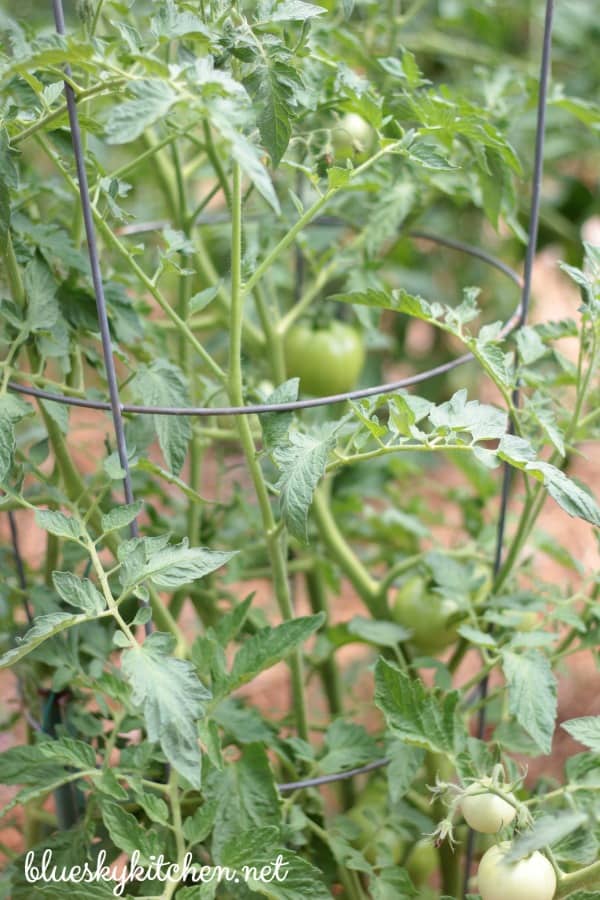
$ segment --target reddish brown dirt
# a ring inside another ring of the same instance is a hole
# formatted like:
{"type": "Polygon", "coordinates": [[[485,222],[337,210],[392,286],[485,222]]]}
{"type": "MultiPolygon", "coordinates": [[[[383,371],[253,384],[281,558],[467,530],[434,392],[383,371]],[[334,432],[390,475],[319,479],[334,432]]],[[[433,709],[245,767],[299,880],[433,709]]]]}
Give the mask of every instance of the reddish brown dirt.
{"type": "MultiPolygon", "coordinates": [[[[594,656],[588,652],[571,656],[561,674],[559,694],[559,722],[576,716],[600,714],[600,676],[594,656]]],[[[557,270],[558,253],[549,249],[539,256],[535,268],[534,291],[536,300],[532,312],[534,320],[575,316],[579,299],[570,282],[557,270]]],[[[372,701],[371,653],[362,647],[350,645],[338,652],[344,673],[348,717],[375,726],[380,720],[372,701]]],[[[571,519],[549,498],[537,526],[561,540],[589,572],[598,568],[599,558],[598,545],[592,528],[582,521],[571,519]]],[[[83,473],[96,467],[100,442],[111,432],[109,420],[100,414],[83,410],[72,410],[69,440],[76,463],[83,473]]],[[[241,692],[248,700],[271,717],[283,716],[290,705],[288,674],[285,665],[281,664],[260,675],[241,692]]],[[[529,763],[530,778],[542,772],[560,777],[565,758],[580,749],[568,735],[558,729],[552,755],[529,763]]],[[[19,512],[18,517],[23,555],[35,566],[44,553],[43,538],[28,512],[19,512]]],[[[572,467],[572,474],[597,491],[600,480],[600,460],[592,447],[584,447],[572,467]]],[[[342,621],[364,612],[361,603],[348,585],[344,584],[339,596],[331,601],[333,621],[342,621]]],[[[4,720],[19,707],[17,686],[13,673],[4,671],[0,675],[0,719],[4,720]]],[[[18,812],[10,815],[0,829],[0,842],[13,851],[23,849],[22,818],[18,812]]],[[[559,583],[573,580],[573,574],[541,554],[536,561],[541,578],[559,583]]],[[[266,610],[274,622],[278,618],[269,582],[261,581],[252,585],[244,584],[244,596],[254,587],[257,593],[255,602],[266,610]]],[[[315,679],[309,687],[311,719],[317,725],[327,722],[326,704],[315,679]]],[[[22,720],[0,734],[0,751],[26,740],[25,726],[22,720]]],[[[445,526],[438,529],[438,538],[449,545],[455,540],[458,521],[451,508],[445,526]]],[[[447,465],[436,471],[436,483],[445,485],[459,484],[462,476],[447,465]]],[[[185,632],[191,636],[198,632],[198,623],[192,606],[184,607],[181,623],[185,632]]],[[[469,654],[460,669],[456,679],[461,683],[477,671],[478,662],[475,654],[469,654]]],[[[428,341],[427,331],[415,325],[410,338],[426,352],[428,341]]],[[[308,605],[298,578],[295,593],[298,614],[309,612],[308,605]]],[[[0,806],[9,801],[17,789],[0,786],[0,806]]],[[[205,471],[205,492],[214,484],[215,471],[205,471]]],[[[486,384],[481,385],[481,394],[488,402],[496,399],[486,384]]],[[[8,540],[6,524],[1,521],[0,534],[8,540]]],[[[566,342],[562,352],[573,354],[573,347],[566,342]]],[[[431,499],[432,505],[440,501],[435,492],[431,499]]]]}

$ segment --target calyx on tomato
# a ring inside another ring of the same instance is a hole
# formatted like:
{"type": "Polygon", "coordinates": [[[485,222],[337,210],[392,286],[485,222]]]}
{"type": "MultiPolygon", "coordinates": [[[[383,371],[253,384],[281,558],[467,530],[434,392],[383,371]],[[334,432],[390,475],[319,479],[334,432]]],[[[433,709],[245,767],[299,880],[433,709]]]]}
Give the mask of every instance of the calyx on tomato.
{"type": "Polygon", "coordinates": [[[335,320],[323,327],[313,327],[307,322],[301,322],[292,327],[285,337],[284,348],[287,377],[299,377],[301,390],[315,396],[322,396],[345,393],[353,389],[357,382],[365,361],[365,352],[362,337],[355,328],[344,322],[335,320]]]}

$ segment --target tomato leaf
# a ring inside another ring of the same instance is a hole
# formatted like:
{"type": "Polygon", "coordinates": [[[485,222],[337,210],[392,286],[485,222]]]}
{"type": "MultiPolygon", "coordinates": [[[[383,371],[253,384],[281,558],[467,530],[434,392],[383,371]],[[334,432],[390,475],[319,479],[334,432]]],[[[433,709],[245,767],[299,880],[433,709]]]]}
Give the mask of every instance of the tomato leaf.
{"type": "Polygon", "coordinates": [[[537,651],[517,654],[505,649],[502,653],[502,665],[507,681],[510,712],[535,742],[542,753],[547,754],[551,752],[557,709],[557,684],[548,659],[537,651]]]}
{"type": "MultiPolygon", "coordinates": [[[[177,366],[162,359],[158,359],[149,366],[138,371],[131,384],[132,389],[144,405],[168,407],[190,405],[187,382],[181,371],[177,366]]],[[[176,476],[182,468],[191,434],[191,426],[188,416],[176,416],[154,415],[153,420],[161,449],[168,467],[176,476]]]]}
{"type": "Polygon", "coordinates": [[[312,434],[295,431],[290,433],[288,445],[277,445],[272,455],[281,473],[277,485],[281,492],[280,497],[281,513],[292,535],[304,543],[308,540],[307,523],[308,513],[316,486],[325,473],[328,456],[335,443],[334,435],[335,425],[326,426],[312,434]]]}
{"type": "Polygon", "coordinates": [[[226,691],[231,692],[254,678],[261,672],[285,658],[297,647],[301,646],[324,622],[324,615],[320,613],[313,616],[300,617],[273,627],[268,627],[261,629],[245,640],[235,656],[226,691]]]}
{"type": "Polygon", "coordinates": [[[439,690],[428,690],[422,682],[411,678],[408,674],[389,662],[379,658],[375,669],[376,687],[375,702],[385,715],[390,730],[394,736],[407,744],[442,753],[456,754],[464,748],[467,738],[466,729],[457,709],[460,696],[455,690],[444,694],[439,690]]]}
{"type": "Polygon", "coordinates": [[[96,616],[106,609],[106,600],[92,582],[86,578],[81,578],[70,572],[53,571],[52,578],[55,589],[63,600],[70,605],[74,606],[90,616],[96,616]]]}
{"type": "Polygon", "coordinates": [[[596,753],[600,753],[600,716],[589,716],[572,719],[561,723],[561,727],[565,730],[577,741],[596,753]]]}
{"type": "Polygon", "coordinates": [[[129,89],[135,98],[112,107],[109,118],[105,127],[105,136],[109,144],[123,144],[131,142],[140,136],[147,128],[165,117],[177,100],[177,94],[166,80],[158,79],[142,79],[131,83],[129,89]]]}
{"type": "Polygon", "coordinates": [[[324,753],[318,761],[319,772],[323,774],[330,774],[360,766],[373,761],[381,755],[381,751],[373,737],[361,726],[354,723],[346,722],[340,719],[336,719],[329,725],[325,737],[324,753]]]}
{"type": "Polygon", "coordinates": [[[196,722],[204,713],[204,705],[211,695],[198,678],[191,662],[170,656],[174,645],[172,636],[156,631],[145,639],[144,643],[124,652],[122,656],[122,670],[133,691],[132,696],[133,703],[142,709],[149,740],[159,743],[168,760],[194,787],[199,788],[201,784],[201,756],[196,722]]]}
{"type": "Polygon", "coordinates": [[[13,664],[24,657],[49,638],[70,627],[91,620],[89,615],[75,615],[65,612],[55,612],[42,615],[35,618],[32,626],[18,642],[17,646],[4,653],[0,658],[0,669],[13,664]]]}
{"type": "Polygon", "coordinates": [[[507,863],[513,863],[526,857],[536,850],[540,850],[546,847],[556,844],[588,821],[587,813],[563,811],[556,814],[546,814],[540,817],[534,824],[532,830],[521,834],[515,839],[505,857],[507,863]]]}

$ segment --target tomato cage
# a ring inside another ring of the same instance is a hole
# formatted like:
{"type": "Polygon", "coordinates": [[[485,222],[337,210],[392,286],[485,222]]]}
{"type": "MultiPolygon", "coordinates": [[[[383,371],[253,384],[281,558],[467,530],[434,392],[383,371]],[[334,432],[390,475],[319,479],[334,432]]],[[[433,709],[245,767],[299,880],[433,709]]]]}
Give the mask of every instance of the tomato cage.
{"type": "MultiPolygon", "coordinates": [[[[75,94],[69,82],[70,70],[67,65],[64,87],[83,218],[109,395],[104,401],[69,396],[10,381],[9,390],[25,395],[59,404],[111,413],[118,457],[123,473],[123,493],[126,504],[134,501],[123,414],[200,417],[229,416],[292,412],[385,394],[412,387],[457,368],[474,359],[470,352],[443,364],[393,382],[333,395],[274,404],[268,402],[237,406],[185,407],[130,405],[121,403],[117,379],[93,215],[85,166],[82,136],[75,94]]],[[[539,88],[528,235],[522,275],[484,250],[444,236],[422,231],[409,232],[409,236],[476,258],[499,271],[519,288],[520,299],[510,318],[503,325],[498,337],[505,337],[521,328],[527,321],[530,302],[532,270],[537,243],[542,175],[543,171],[546,110],[552,46],[553,0],[546,0],[543,38],[539,75],[539,88]]],[[[390,760],[381,758],[361,767],[313,778],[278,784],[279,792],[284,793],[344,780],[386,766],[390,760]]],[[[510,466],[504,462],[500,487],[500,510],[497,523],[494,570],[496,576],[501,568],[511,472],[510,466]]],[[[8,513],[18,579],[25,596],[27,586],[14,512],[8,513]]],[[[52,0],[56,32],[62,36],[66,33],[62,0],[52,0]]],[[[475,724],[475,734],[481,738],[486,724],[486,708],[479,703],[475,724]]],[[[470,700],[475,704],[487,696],[488,677],[482,677],[470,700]]],[[[321,216],[305,224],[311,226],[345,224],[332,217],[321,216]]],[[[466,858],[466,875],[470,871],[473,855],[473,832],[470,830],[466,858]]],[[[131,537],[138,537],[138,525],[135,519],[129,525],[131,537]]],[[[40,726],[29,717],[31,725],[52,734],[47,722],[40,726]]],[[[512,396],[515,407],[520,403],[518,387],[512,396]]],[[[151,633],[152,625],[148,620],[144,626],[147,634],[151,633]]],[[[164,223],[152,223],[146,230],[161,227],[164,223]]]]}

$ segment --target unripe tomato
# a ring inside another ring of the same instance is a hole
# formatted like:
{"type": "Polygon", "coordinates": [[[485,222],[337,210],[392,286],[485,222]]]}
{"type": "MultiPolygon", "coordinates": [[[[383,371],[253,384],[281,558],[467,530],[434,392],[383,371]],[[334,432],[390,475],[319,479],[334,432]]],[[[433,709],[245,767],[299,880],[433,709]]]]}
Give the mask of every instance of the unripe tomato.
{"type": "Polygon", "coordinates": [[[395,598],[392,611],[393,621],[413,631],[409,642],[422,654],[431,654],[439,652],[456,641],[458,636],[456,623],[448,624],[449,618],[459,611],[459,606],[454,600],[429,592],[426,580],[419,576],[412,576],[400,587],[395,598]]]}
{"type": "Polygon", "coordinates": [[[374,144],[375,133],[369,123],[359,115],[355,113],[346,113],[332,132],[332,142],[336,163],[344,163],[346,159],[350,159],[354,162],[359,163],[364,162],[369,156],[374,144]]]}
{"type": "Polygon", "coordinates": [[[406,861],[405,867],[412,881],[416,887],[424,885],[435,870],[438,864],[438,855],[431,842],[426,839],[422,839],[415,844],[406,861]]]}
{"type": "MultiPolygon", "coordinates": [[[[461,801],[461,807],[462,813],[467,823],[473,830],[487,834],[496,833],[512,822],[516,814],[516,808],[507,801],[486,789],[491,783],[491,779],[485,778],[468,786],[461,801]]],[[[515,800],[514,795],[509,794],[510,799],[515,800]]]]}
{"type": "Polygon", "coordinates": [[[538,851],[515,863],[505,863],[505,857],[511,846],[510,842],[503,842],[487,851],[481,859],[477,875],[477,886],[483,900],[553,900],[557,882],[554,870],[548,859],[538,851]]]}
{"type": "Polygon", "coordinates": [[[323,328],[314,328],[308,323],[300,323],[291,328],[286,336],[284,346],[287,377],[299,377],[301,390],[315,396],[324,396],[348,392],[356,385],[365,361],[365,351],[361,336],[352,326],[335,319],[323,328]]]}

